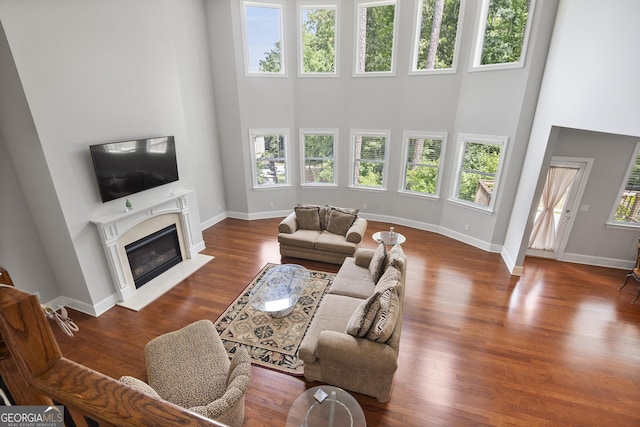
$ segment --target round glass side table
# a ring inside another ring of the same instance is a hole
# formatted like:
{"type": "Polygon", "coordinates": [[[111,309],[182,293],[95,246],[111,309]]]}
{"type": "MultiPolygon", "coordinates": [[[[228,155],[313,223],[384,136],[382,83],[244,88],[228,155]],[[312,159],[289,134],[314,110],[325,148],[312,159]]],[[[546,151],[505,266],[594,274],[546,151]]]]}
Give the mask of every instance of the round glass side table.
{"type": "Polygon", "coordinates": [[[366,427],[366,419],[363,411],[356,399],[347,392],[340,388],[326,385],[309,388],[295,400],[289,411],[286,426],[293,427],[366,427]],[[327,396],[322,402],[318,401],[314,396],[321,389],[327,396]]]}

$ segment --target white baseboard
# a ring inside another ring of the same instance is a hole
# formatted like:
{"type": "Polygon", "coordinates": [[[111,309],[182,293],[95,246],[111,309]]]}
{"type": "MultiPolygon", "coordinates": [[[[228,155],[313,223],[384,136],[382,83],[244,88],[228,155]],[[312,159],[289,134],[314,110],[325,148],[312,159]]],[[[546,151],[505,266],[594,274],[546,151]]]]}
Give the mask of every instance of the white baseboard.
{"type": "Polygon", "coordinates": [[[635,263],[632,261],[626,260],[584,255],[571,253],[565,253],[559,261],[573,262],[574,263],[592,265],[596,266],[629,270],[633,270],[635,263]]]}

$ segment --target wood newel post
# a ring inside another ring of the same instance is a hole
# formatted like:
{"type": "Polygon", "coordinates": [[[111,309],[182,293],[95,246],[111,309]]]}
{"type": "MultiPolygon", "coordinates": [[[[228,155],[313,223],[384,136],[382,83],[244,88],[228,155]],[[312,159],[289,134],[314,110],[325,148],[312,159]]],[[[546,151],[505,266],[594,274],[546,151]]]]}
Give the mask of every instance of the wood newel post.
{"type": "MultiPolygon", "coordinates": [[[[9,349],[10,342],[5,342],[4,328],[0,332],[0,373],[10,393],[16,404],[21,405],[53,405],[52,400],[38,392],[29,385],[20,371],[9,349]]],[[[3,315],[5,311],[4,308],[12,305],[12,303],[27,295],[14,288],[10,288],[5,286],[0,286],[0,297],[3,315]]],[[[13,282],[6,269],[0,267],[0,284],[13,286],[13,282]]],[[[36,303],[39,310],[39,303],[36,298],[36,303]]],[[[29,354],[36,351],[27,351],[29,354]]],[[[41,311],[38,315],[42,316],[41,311]]]]}

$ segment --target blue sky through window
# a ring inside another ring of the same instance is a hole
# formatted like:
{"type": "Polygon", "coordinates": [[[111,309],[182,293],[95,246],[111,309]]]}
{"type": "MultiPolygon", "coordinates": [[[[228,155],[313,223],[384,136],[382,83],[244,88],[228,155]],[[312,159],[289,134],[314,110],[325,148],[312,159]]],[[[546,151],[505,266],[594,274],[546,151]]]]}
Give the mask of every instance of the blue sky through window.
{"type": "Polygon", "coordinates": [[[245,7],[247,46],[248,50],[249,72],[260,72],[259,66],[259,61],[264,58],[268,52],[272,50],[277,42],[281,41],[281,9],[277,7],[246,5],[245,7]]]}

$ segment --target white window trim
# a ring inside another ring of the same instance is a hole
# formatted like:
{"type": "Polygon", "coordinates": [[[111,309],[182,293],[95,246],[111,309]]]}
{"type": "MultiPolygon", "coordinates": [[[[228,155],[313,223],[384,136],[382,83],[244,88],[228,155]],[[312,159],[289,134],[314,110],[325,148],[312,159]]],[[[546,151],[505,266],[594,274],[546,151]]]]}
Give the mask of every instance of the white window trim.
{"type": "Polygon", "coordinates": [[[291,165],[292,167],[289,145],[289,129],[285,128],[262,128],[260,129],[249,129],[250,161],[250,165],[252,173],[252,186],[253,190],[279,189],[285,187],[290,187],[291,165]],[[284,137],[285,163],[285,182],[276,184],[259,185],[258,180],[256,166],[256,156],[254,138],[257,136],[263,136],[266,135],[280,135],[284,137]]]}
{"type": "Polygon", "coordinates": [[[454,56],[452,66],[451,68],[445,69],[422,70],[416,68],[418,55],[418,49],[420,38],[420,32],[422,21],[422,11],[424,0],[419,0],[416,4],[414,15],[415,16],[413,33],[414,37],[413,42],[411,58],[411,63],[409,69],[409,75],[420,75],[443,74],[455,74],[457,71],[458,60],[462,35],[463,22],[464,12],[466,4],[466,0],[460,0],[460,6],[456,36],[456,41],[454,51],[454,56]]]}
{"type": "Polygon", "coordinates": [[[448,135],[447,132],[413,131],[403,131],[402,155],[403,161],[400,173],[400,181],[398,193],[415,196],[422,198],[439,199],[443,174],[445,155],[448,135]],[[408,144],[408,140],[412,138],[433,139],[437,139],[442,141],[441,146],[440,165],[439,163],[438,170],[436,188],[435,194],[430,194],[405,190],[406,170],[408,144]]]}
{"type": "Polygon", "coordinates": [[[338,186],[338,160],[337,156],[338,140],[338,129],[334,128],[301,128],[299,131],[300,157],[300,186],[303,187],[326,188],[334,188],[338,186]],[[333,183],[306,183],[305,166],[306,153],[305,150],[305,135],[329,135],[333,136],[333,183]]]}
{"type": "Polygon", "coordinates": [[[474,40],[474,48],[472,52],[472,58],[470,62],[469,72],[470,72],[523,68],[525,65],[525,60],[527,53],[532,24],[534,16],[536,0],[531,0],[527,20],[520,57],[519,61],[510,63],[480,65],[484,41],[484,35],[486,28],[486,21],[490,0],[482,0],[479,17],[478,25],[478,29],[475,33],[474,40]]]}
{"type": "Polygon", "coordinates": [[[501,187],[501,178],[505,163],[509,138],[506,136],[482,135],[466,133],[459,133],[457,141],[456,166],[456,172],[452,177],[452,191],[448,201],[486,213],[494,213],[496,202],[499,197],[499,191],[501,187]],[[460,199],[457,197],[464,158],[465,148],[467,142],[495,145],[502,145],[498,166],[495,177],[495,182],[490,202],[488,206],[460,199]]]}
{"type": "Polygon", "coordinates": [[[285,33],[284,28],[286,16],[285,15],[285,2],[278,0],[272,0],[268,1],[243,1],[241,5],[242,33],[244,53],[245,76],[250,77],[256,77],[283,78],[288,77],[288,70],[286,63],[285,33]],[[252,6],[278,9],[280,12],[280,24],[281,72],[276,73],[272,72],[254,72],[250,71],[249,47],[248,43],[246,11],[246,6],[252,6]]]}
{"type": "Polygon", "coordinates": [[[398,26],[400,10],[399,0],[358,0],[354,2],[355,9],[354,22],[354,49],[353,54],[354,58],[353,67],[353,77],[384,77],[395,76],[396,72],[396,66],[398,31],[398,26]],[[359,66],[359,29],[358,18],[360,15],[360,7],[368,7],[383,6],[386,5],[395,5],[394,20],[394,26],[392,52],[391,65],[391,70],[383,72],[358,72],[359,66]]]}
{"type": "Polygon", "coordinates": [[[387,191],[387,182],[389,155],[389,145],[391,134],[390,130],[376,130],[352,129],[350,132],[350,157],[349,180],[348,188],[363,190],[378,191],[387,191]],[[385,137],[385,155],[383,163],[383,181],[381,187],[375,187],[358,185],[353,181],[355,170],[355,137],[358,135],[362,136],[385,137]]]}
{"type": "Polygon", "coordinates": [[[340,40],[339,36],[340,30],[340,17],[341,13],[340,6],[340,2],[332,1],[325,1],[320,0],[316,1],[298,1],[297,30],[297,51],[298,73],[298,77],[310,77],[333,78],[339,77],[340,40]],[[334,41],[335,42],[334,51],[335,55],[334,62],[335,69],[333,73],[320,73],[304,72],[303,62],[302,17],[302,13],[303,9],[312,9],[310,8],[325,9],[334,9],[336,14],[334,41]]]}
{"type": "Polygon", "coordinates": [[[640,142],[637,142],[634,151],[633,155],[630,160],[621,184],[617,193],[613,206],[606,224],[606,226],[611,228],[630,229],[640,229],[640,224],[635,225],[631,223],[616,221],[614,220],[617,209],[624,190],[631,174],[637,157],[640,152],[640,142]]]}

